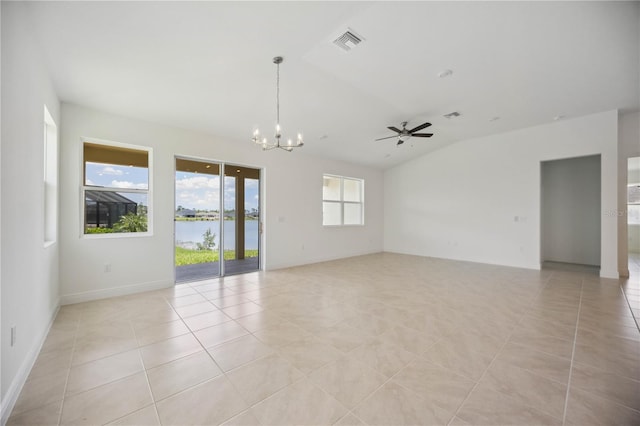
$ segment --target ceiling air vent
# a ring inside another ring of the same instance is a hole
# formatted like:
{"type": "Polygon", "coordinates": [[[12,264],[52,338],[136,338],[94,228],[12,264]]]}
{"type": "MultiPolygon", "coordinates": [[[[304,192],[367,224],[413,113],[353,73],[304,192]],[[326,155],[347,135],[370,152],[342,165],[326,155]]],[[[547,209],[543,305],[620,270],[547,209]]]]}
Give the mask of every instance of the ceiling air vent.
{"type": "Polygon", "coordinates": [[[347,29],[347,31],[342,34],[333,41],[334,44],[346,51],[349,51],[363,41],[363,38],[355,33],[352,29],[347,29]]]}

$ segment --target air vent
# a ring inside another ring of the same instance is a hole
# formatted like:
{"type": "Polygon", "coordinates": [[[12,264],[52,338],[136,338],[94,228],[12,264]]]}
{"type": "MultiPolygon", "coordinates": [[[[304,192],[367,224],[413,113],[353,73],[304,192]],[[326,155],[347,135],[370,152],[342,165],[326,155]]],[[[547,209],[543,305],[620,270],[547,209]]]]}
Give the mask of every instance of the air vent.
{"type": "Polygon", "coordinates": [[[349,29],[337,38],[333,42],[334,44],[346,51],[349,51],[356,46],[361,43],[364,39],[360,36],[356,34],[353,30],[349,29]]]}
{"type": "Polygon", "coordinates": [[[445,118],[450,119],[455,118],[460,116],[460,113],[456,111],[449,113],[444,115],[445,118]]]}

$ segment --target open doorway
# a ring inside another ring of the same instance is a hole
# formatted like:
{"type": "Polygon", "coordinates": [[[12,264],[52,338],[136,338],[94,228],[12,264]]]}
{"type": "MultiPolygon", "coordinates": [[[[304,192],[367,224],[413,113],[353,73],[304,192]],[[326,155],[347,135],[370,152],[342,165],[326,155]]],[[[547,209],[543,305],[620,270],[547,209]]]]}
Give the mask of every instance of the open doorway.
{"type": "Polygon", "coordinates": [[[541,257],[542,267],[548,269],[566,269],[599,274],[601,254],[601,155],[590,156],[541,162],[541,257]]]}
{"type": "Polygon", "coordinates": [[[176,158],[175,187],[175,226],[174,230],[175,258],[175,275],[176,283],[199,281],[229,275],[250,272],[260,270],[260,170],[247,167],[187,158],[176,158]]]}
{"type": "Polygon", "coordinates": [[[627,199],[627,221],[628,243],[628,260],[629,276],[637,280],[640,276],[640,157],[628,158],[627,199]]]}

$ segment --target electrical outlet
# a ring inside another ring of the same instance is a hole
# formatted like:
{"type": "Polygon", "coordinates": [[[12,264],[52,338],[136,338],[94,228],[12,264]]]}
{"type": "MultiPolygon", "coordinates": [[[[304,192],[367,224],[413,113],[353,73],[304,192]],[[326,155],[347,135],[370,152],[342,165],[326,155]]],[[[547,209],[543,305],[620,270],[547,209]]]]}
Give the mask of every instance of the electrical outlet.
{"type": "Polygon", "coordinates": [[[10,346],[14,346],[16,342],[17,325],[16,327],[15,325],[11,327],[10,338],[10,346]]]}
{"type": "Polygon", "coordinates": [[[104,272],[107,273],[111,272],[111,265],[110,263],[106,263],[105,265],[104,263],[104,272]]]}

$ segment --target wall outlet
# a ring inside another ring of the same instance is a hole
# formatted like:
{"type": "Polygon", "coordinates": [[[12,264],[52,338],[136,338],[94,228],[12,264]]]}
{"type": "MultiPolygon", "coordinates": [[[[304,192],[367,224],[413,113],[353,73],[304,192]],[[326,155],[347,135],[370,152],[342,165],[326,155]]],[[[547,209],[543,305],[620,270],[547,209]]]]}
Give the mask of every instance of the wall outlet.
{"type": "Polygon", "coordinates": [[[10,346],[14,346],[16,342],[17,332],[17,326],[13,325],[12,327],[11,325],[10,340],[10,346]]]}
{"type": "Polygon", "coordinates": [[[104,272],[107,273],[111,272],[111,265],[110,263],[106,263],[105,265],[104,263],[104,272]]]}

